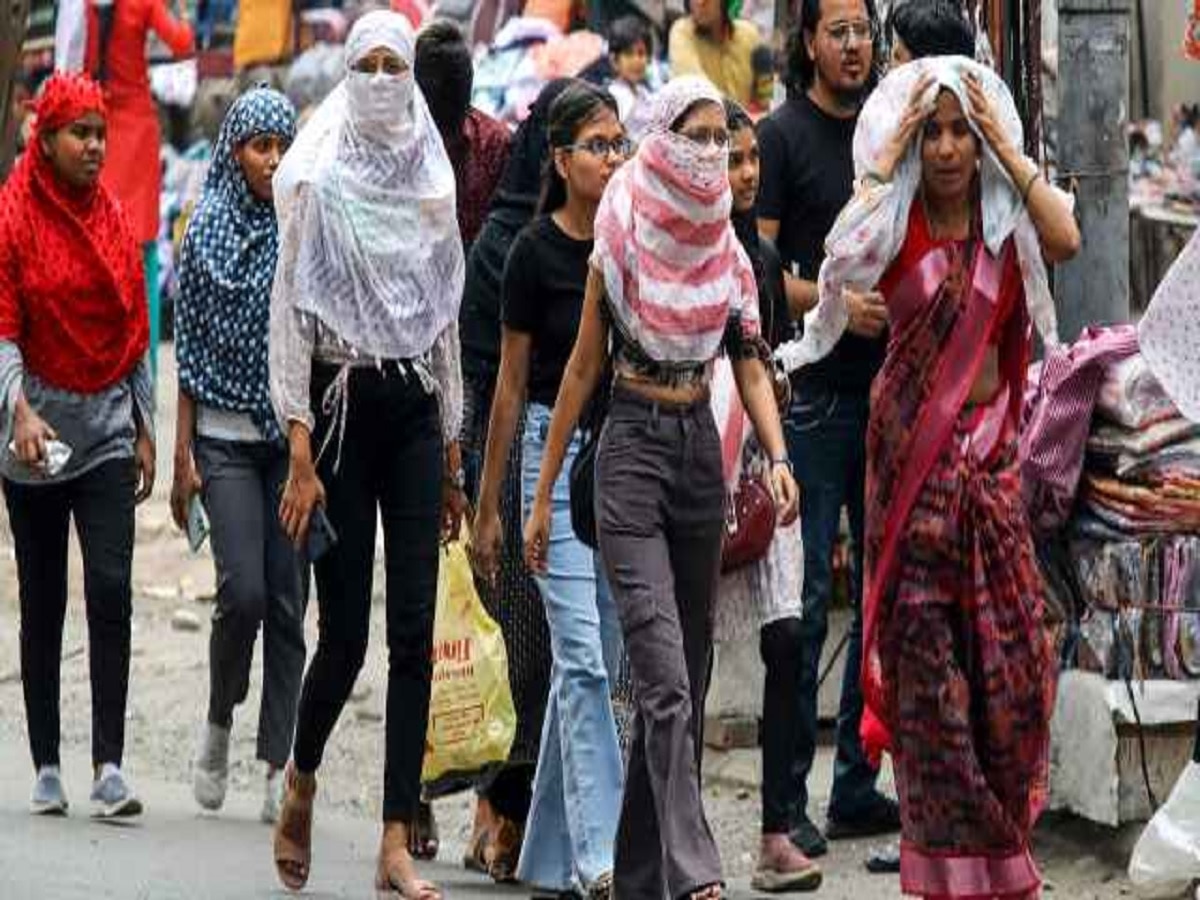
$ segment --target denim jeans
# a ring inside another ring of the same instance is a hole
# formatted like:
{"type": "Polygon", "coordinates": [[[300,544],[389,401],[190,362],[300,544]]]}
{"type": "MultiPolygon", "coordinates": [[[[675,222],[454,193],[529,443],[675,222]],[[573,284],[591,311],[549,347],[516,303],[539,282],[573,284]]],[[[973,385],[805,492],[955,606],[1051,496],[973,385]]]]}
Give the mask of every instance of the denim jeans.
{"type": "Polygon", "coordinates": [[[847,509],[852,545],[851,601],[856,605],[848,643],[837,723],[835,768],[828,817],[849,822],[860,816],[874,799],[877,772],[865,758],[858,732],[863,708],[860,674],[862,647],[861,590],[862,586],[866,432],[869,410],[868,394],[819,388],[798,391],[784,428],[801,493],[802,535],[805,549],[802,628],[802,652],[796,710],[799,720],[799,736],[795,766],[800,788],[793,814],[797,820],[807,812],[807,778],[814,761],[818,723],[817,701],[820,661],[828,629],[827,613],[832,587],[832,559],[843,506],[847,509]]]}
{"type": "MultiPolygon", "coordinates": [[[[616,610],[596,554],[576,538],[571,525],[569,498],[569,472],[581,440],[574,436],[553,491],[547,574],[536,578],[545,605],[553,655],[549,693],[529,815],[517,876],[524,882],[544,888],[564,890],[579,882],[586,886],[613,870],[613,854],[623,783],[622,762],[610,693],[620,668],[621,636],[616,610]]],[[[528,405],[523,443],[523,478],[525,507],[531,506],[545,447],[552,410],[539,404],[528,405]]]]}

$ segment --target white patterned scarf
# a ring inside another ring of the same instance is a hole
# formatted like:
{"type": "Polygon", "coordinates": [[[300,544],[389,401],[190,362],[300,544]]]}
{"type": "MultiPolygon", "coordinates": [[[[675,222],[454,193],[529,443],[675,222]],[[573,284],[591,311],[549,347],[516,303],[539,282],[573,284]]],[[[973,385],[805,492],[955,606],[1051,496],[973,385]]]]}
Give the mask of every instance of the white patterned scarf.
{"type": "Polygon", "coordinates": [[[275,198],[281,232],[287,231],[301,191],[312,191],[314,214],[302,224],[291,303],[312,316],[358,352],[381,359],[414,359],[423,356],[459,312],[465,271],[462,244],[457,224],[454,173],[436,127],[413,75],[414,38],[404,16],[377,10],[358,19],[346,40],[346,77],[315,112],[283,160],[275,178],[275,198]],[[377,47],[396,53],[409,67],[399,75],[359,73],[352,66],[377,47]]]}

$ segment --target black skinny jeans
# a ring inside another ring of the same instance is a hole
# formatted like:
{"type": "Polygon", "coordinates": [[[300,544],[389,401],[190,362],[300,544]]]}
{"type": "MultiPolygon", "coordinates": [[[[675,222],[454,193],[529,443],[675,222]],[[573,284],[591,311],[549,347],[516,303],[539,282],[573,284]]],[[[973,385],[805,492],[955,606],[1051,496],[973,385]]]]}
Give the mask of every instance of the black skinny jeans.
{"type": "Polygon", "coordinates": [[[803,646],[803,630],[800,618],[785,618],[765,624],[760,631],[760,654],[765,667],[764,692],[762,714],[762,834],[789,834],[804,785],[795,766],[801,723],[794,710],[801,669],[803,646]]]}
{"type": "Polygon", "coordinates": [[[131,649],[131,570],[134,539],[134,499],[137,472],[131,457],[109,461],[65,482],[32,486],[4,480],[4,492],[15,544],[19,581],[21,670],[32,757],[35,768],[60,764],[60,673],[63,629],[68,597],[67,564],[70,519],[74,518],[83,561],[92,706],[92,758],[94,765],[122,763],[131,649]]]}
{"type": "MultiPolygon", "coordinates": [[[[326,510],[339,543],[315,564],[319,613],[318,646],[306,674],[301,695],[294,751],[295,764],[302,773],[313,773],[319,768],[326,743],[347,700],[364,661],[368,643],[377,512],[381,515],[385,539],[388,665],[383,820],[411,822],[417,811],[430,696],[432,636],[437,585],[443,472],[443,447],[437,399],[425,390],[415,373],[402,373],[393,362],[379,367],[361,367],[351,371],[344,436],[335,434],[317,468],[326,490],[326,510]]],[[[312,444],[319,448],[333,422],[321,409],[323,394],[338,372],[334,367],[316,364],[312,374],[312,395],[317,421],[312,444]]]]}

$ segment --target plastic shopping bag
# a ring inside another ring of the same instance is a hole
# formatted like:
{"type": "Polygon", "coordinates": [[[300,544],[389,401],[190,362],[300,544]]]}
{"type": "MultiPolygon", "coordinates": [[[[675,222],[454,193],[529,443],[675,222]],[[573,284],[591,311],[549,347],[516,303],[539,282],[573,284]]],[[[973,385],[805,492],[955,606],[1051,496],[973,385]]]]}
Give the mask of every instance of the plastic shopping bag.
{"type": "Polygon", "coordinates": [[[464,542],[459,539],[444,549],[440,567],[434,632],[431,698],[422,779],[426,784],[454,773],[474,774],[492,764],[506,762],[516,730],[516,715],[509,682],[507,652],[499,626],[486,612],[477,594],[464,542]]]}
{"type": "Polygon", "coordinates": [[[1195,880],[1200,878],[1200,727],[1198,727],[1196,745],[1193,757],[1176,783],[1167,802],[1155,814],[1135,846],[1129,867],[1130,878],[1144,896],[1177,896],[1195,880]]]}

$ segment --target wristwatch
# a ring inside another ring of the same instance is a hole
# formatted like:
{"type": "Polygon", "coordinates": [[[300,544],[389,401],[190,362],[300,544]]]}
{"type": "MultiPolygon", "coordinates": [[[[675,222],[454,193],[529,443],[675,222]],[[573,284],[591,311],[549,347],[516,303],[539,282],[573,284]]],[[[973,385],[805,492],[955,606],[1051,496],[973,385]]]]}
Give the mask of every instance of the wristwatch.
{"type": "Polygon", "coordinates": [[[771,459],[771,465],[772,469],[779,466],[785,467],[789,472],[794,474],[793,466],[789,457],[785,455],[783,457],[771,459]]]}
{"type": "Polygon", "coordinates": [[[455,470],[447,472],[445,480],[448,485],[460,491],[464,491],[466,486],[465,470],[461,466],[455,470]]]}

